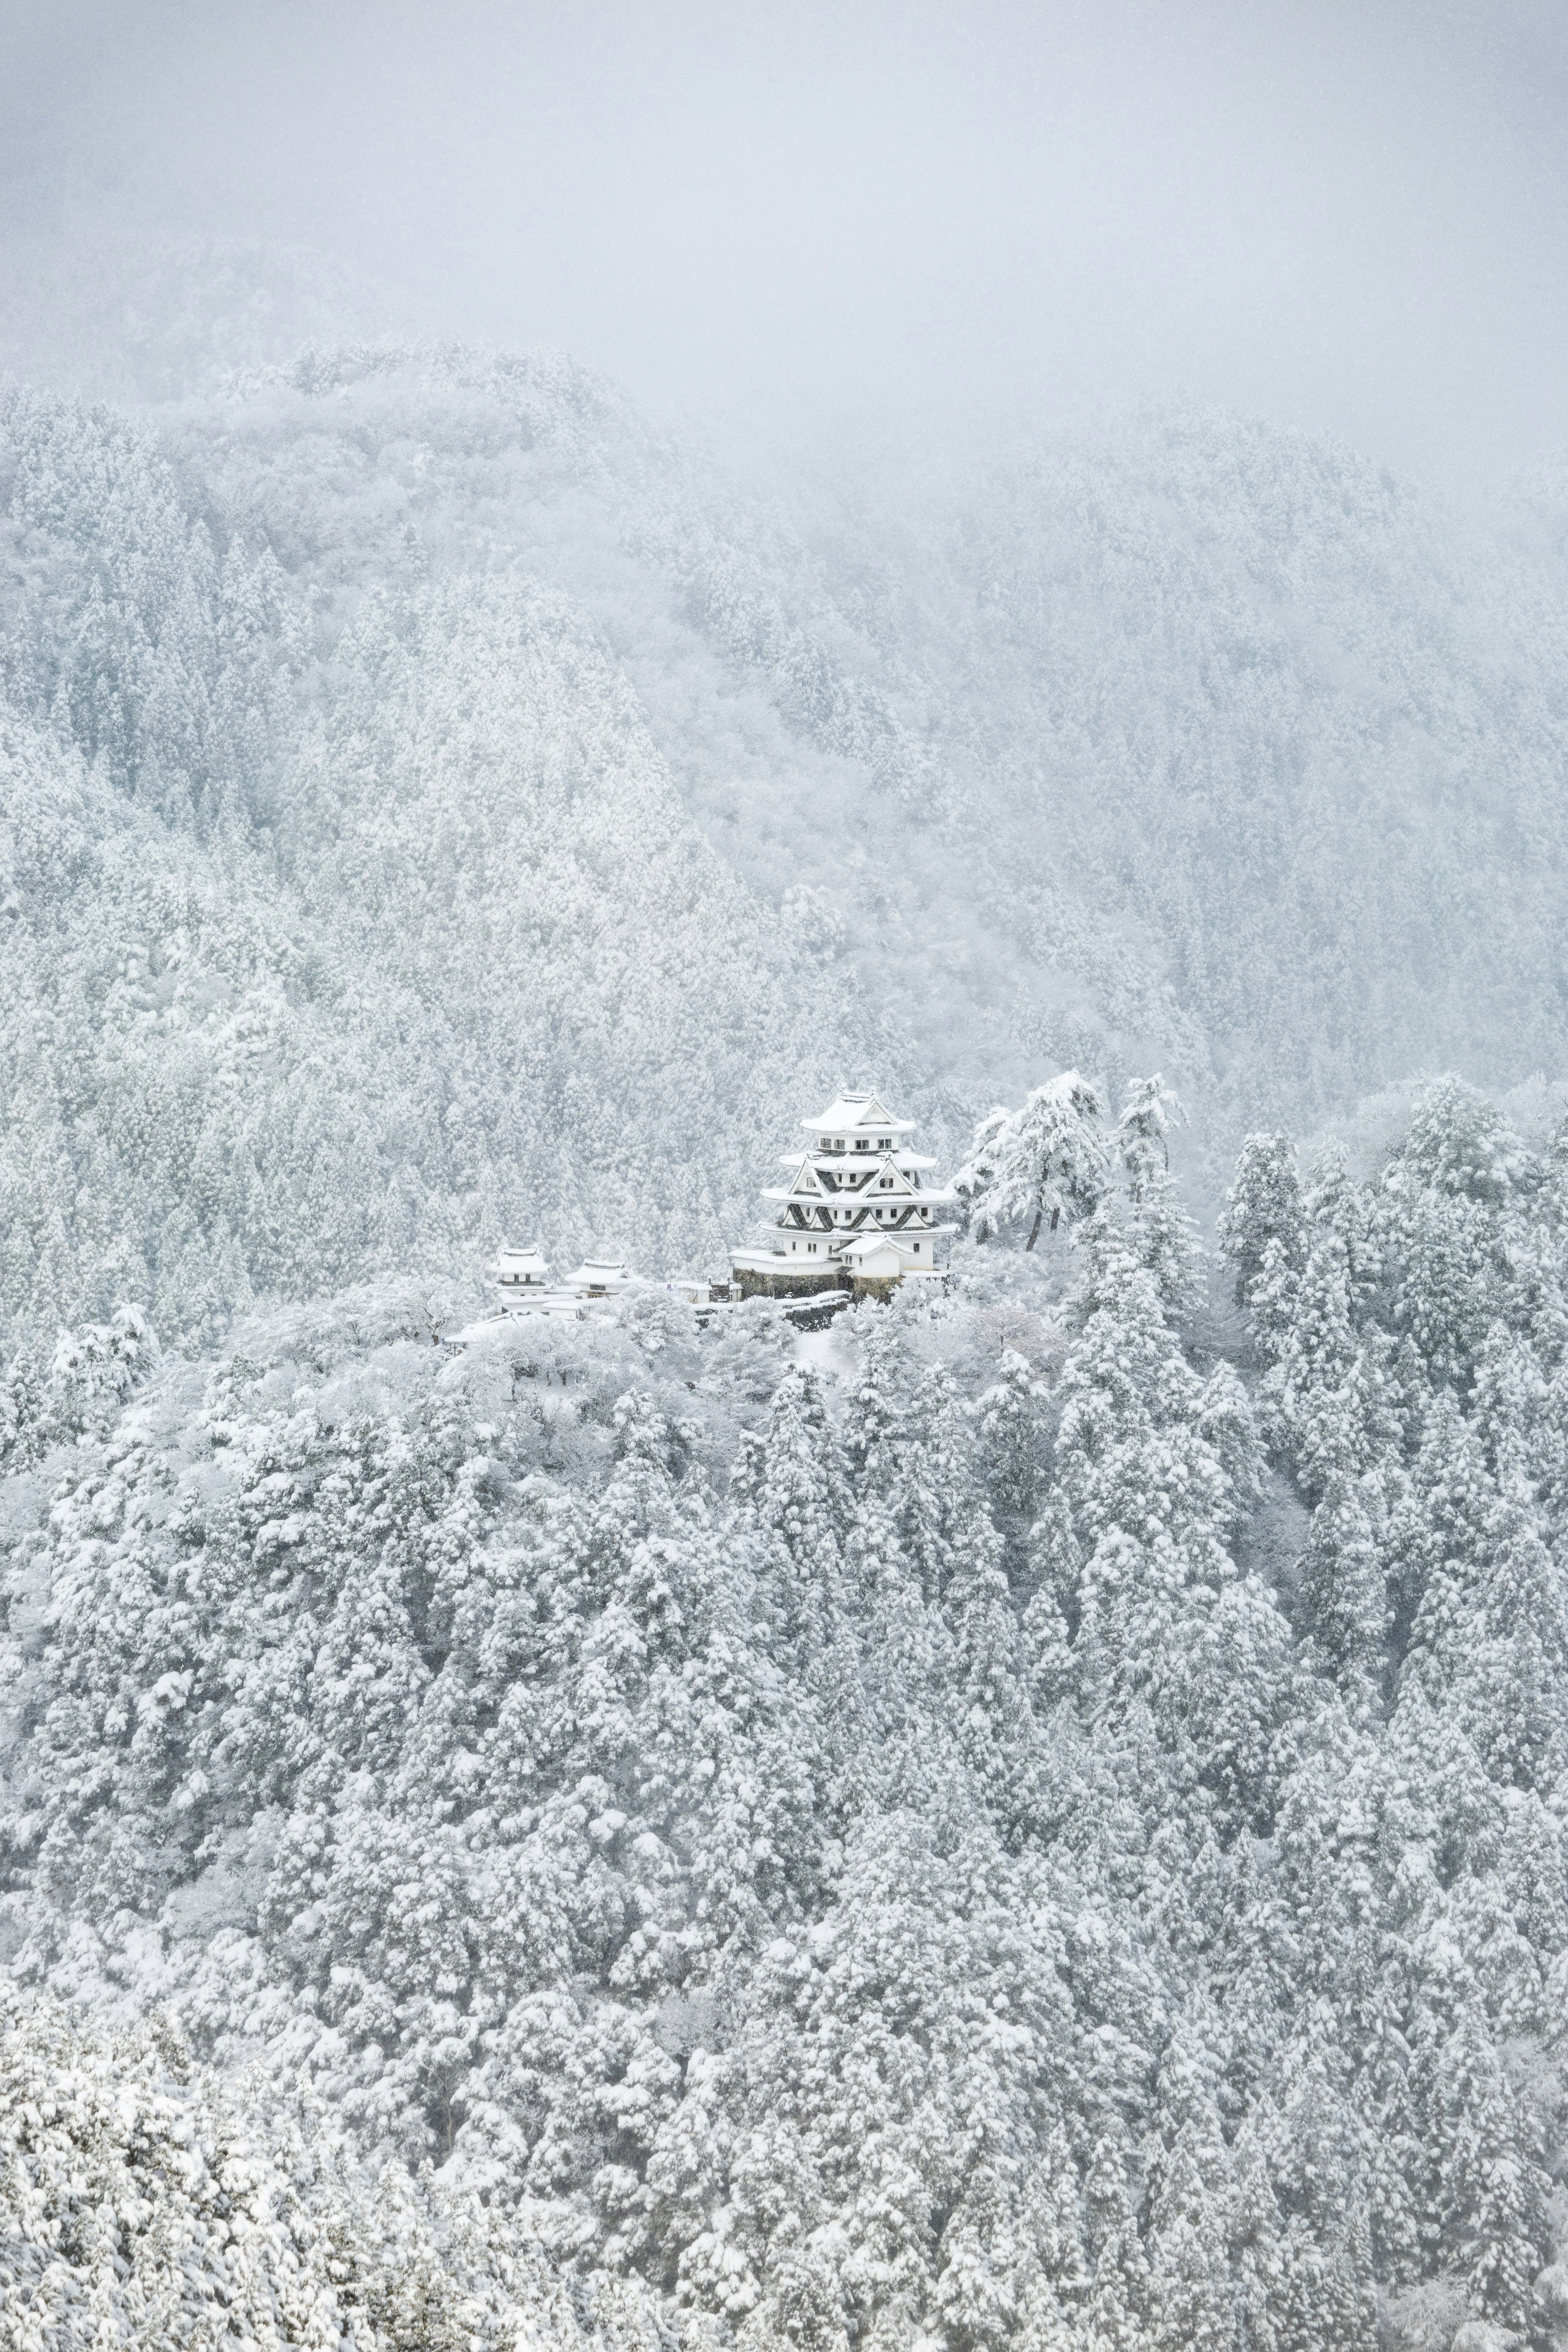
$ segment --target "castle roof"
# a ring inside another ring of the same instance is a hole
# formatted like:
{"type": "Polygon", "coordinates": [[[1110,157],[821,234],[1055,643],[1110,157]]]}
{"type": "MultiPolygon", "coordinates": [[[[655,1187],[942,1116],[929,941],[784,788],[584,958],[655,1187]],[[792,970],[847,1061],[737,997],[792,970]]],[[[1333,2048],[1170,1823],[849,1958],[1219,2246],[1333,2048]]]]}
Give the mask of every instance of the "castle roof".
{"type": "Polygon", "coordinates": [[[803,1127],[813,1132],[856,1132],[879,1131],[887,1135],[911,1132],[917,1122],[893,1118],[874,1094],[845,1094],[836,1098],[821,1114],[802,1120],[803,1127]]]}
{"type": "MultiPolygon", "coordinates": [[[[853,1160],[847,1152],[819,1149],[806,1153],[804,1163],[799,1149],[780,1155],[779,1164],[794,1171],[805,1164],[837,1176],[848,1166],[866,1165],[864,1155],[857,1155],[853,1160]]],[[[892,1160],[903,1171],[931,1169],[937,1165],[936,1159],[895,1145],[890,1152],[875,1154],[876,1158],[892,1160]]],[[[886,1135],[885,1126],[879,1133],[886,1135]]]]}

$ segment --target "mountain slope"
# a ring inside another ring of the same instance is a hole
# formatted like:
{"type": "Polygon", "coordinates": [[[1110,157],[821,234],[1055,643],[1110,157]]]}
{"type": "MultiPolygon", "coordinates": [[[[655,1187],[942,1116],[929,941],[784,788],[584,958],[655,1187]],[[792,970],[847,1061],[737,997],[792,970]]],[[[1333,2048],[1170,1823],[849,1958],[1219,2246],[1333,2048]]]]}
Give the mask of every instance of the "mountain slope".
{"type": "Polygon", "coordinates": [[[875,1076],[951,1161],[985,1107],[1074,1062],[1118,1090],[1136,1068],[1162,1065],[1194,1112],[1187,1163],[1201,1197],[1245,1128],[1284,1118],[1310,1128],[1421,1066],[1457,1066],[1503,1087],[1562,1065],[1566,562],[1550,499],[1465,519],[1331,446],[1226,418],[1150,416],[948,470],[924,485],[758,498],[565,361],[368,341],[205,375],[134,422],[14,387],[0,415],[7,819],[21,863],[8,942],[5,1308],[16,1341],[139,1295],[169,1331],[212,1336],[249,1293],[300,1296],[386,1267],[471,1272],[503,1233],[537,1233],[555,1255],[622,1248],[661,1270],[708,1263],[752,1225],[756,1192],[819,1087],[875,1076]],[[68,893],[26,862],[56,833],[75,842],[68,893]]]}
{"type": "Polygon", "coordinates": [[[9,402],[13,722],[5,769],[13,856],[7,995],[9,1313],[34,1320],[100,1311],[125,1289],[153,1299],[169,1328],[200,1337],[253,1288],[302,1295],[378,1265],[471,1265],[507,1231],[535,1230],[560,1254],[621,1245],[671,1268],[713,1255],[751,1202],[768,1150],[771,1106],[832,1084],[844,1013],[800,971],[776,919],[739,889],[683,814],[636,706],[593,627],[562,598],[509,572],[367,594],[342,625],[310,629],[308,588],[228,534],[223,556],[168,466],[133,432],[17,394],[9,402]]]}

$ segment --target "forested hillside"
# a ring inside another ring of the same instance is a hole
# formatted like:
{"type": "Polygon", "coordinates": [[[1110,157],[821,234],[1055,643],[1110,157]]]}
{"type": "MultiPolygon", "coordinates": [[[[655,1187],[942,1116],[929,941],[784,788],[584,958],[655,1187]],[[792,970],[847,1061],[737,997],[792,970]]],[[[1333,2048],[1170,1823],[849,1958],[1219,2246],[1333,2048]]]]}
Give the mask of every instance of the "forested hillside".
{"type": "MultiPolygon", "coordinates": [[[[1239,1135],[1263,1117],[1318,1127],[1370,1090],[1439,1066],[1506,1088],[1562,1058],[1564,533],[1550,485],[1465,517],[1335,447],[1223,416],[1152,415],[1016,450],[951,450],[915,487],[885,467],[759,495],[563,360],[369,341],[278,358],[287,313],[320,321],[332,288],[296,258],[193,251],[144,286],[121,415],[14,382],[0,408],[0,599],[6,853],[5,1255],[0,1296],[14,1352],[134,1297],[167,1333],[210,1342],[237,1306],[399,1270],[468,1271],[507,1233],[569,1256],[596,1245],[668,1271],[705,1265],[751,1225],[754,1193],[818,1087],[869,1078],[900,1097],[950,1158],[986,1104],[1074,1062],[1117,1087],[1158,1059],[1193,1106],[1192,1175],[1212,1204],[1239,1135]]],[[[113,336],[89,284],[94,383],[114,383],[113,336]]]]}
{"type": "Polygon", "coordinates": [[[486,2217],[390,2168],[371,2189],[321,2111],[297,2102],[264,2113],[240,2098],[192,2087],[185,2052],[168,2033],[78,2032],[52,2004],[26,2009],[0,1989],[0,2277],[9,2343],[24,2349],[86,2342],[212,2347],[241,2343],[325,2352],[506,2352],[524,2342],[584,2351],[668,2342],[711,2343],[711,2329],[662,2309],[633,2283],[567,2288],[516,2231],[514,2217],[486,2217]]]}
{"type": "Polygon", "coordinates": [[[415,342],[308,257],[195,247],[147,271],[129,249],[37,327],[13,283],[0,428],[0,2307],[29,2352],[115,2342],[756,2352],[1549,2352],[1568,2343],[1568,1136],[1563,1054],[1568,509],[1549,474],[1465,512],[1324,441],[1189,410],[750,479],[562,357],[415,342]],[[866,1081],[909,1118],[960,1206],[951,1278],[805,1339],[765,1300],[698,1318],[658,1283],[585,1321],[476,1318],[502,1238],[696,1271],[743,1239],[805,1112],[866,1081]]]}
{"type": "Polygon", "coordinates": [[[300,2231],[336,2229],[334,2133],[386,2166],[437,2166],[464,2292],[508,2294],[485,2233],[506,2217],[567,2277],[637,2281],[756,2343],[1279,2347],[1279,2352],[1559,2341],[1568,1866],[1563,1828],[1568,1170],[1561,1139],[1531,1150],[1480,1097],[1450,1081],[1423,1096],[1398,1145],[1364,1181],[1334,1160],[1301,1171],[1284,1135],[1247,1143],[1223,1226],[1246,1341],[1230,1361],[1163,1161],[1164,1097],[1136,1089],[1078,1207],[1031,1256],[1005,1231],[967,1249],[938,1304],[861,1307],[826,1390],[765,1301],[705,1333],[661,1294],[598,1328],[506,1321],[451,1359],[431,1347],[423,1295],[395,1284],[247,1324],[210,1365],[142,1363],[14,1496],[5,1684],[14,1711],[3,1827],[12,1966],[21,1983],[133,2016],[151,2003],[258,2116],[284,2113],[300,2076],[321,2116],[300,2231]]]}

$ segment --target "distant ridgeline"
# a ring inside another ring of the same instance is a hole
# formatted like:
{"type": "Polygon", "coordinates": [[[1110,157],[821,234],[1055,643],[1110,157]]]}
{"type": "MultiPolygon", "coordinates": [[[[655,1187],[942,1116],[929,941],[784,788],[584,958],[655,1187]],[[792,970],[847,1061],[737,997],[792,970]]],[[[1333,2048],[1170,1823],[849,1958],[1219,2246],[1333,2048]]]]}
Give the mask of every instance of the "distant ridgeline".
{"type": "MultiPolygon", "coordinates": [[[[136,422],[12,383],[0,404],[0,1354],[47,1384],[57,1338],[138,1300],[164,1341],[207,1350],[258,1301],[303,1301],[396,1271],[461,1283],[524,1225],[561,1266],[602,1239],[645,1265],[706,1266],[745,1230],[770,1108],[874,1067],[950,1169],[976,1115],[1051,1066],[1095,1071],[1116,1094],[1145,1066],[1168,1069],[1193,1108],[1188,1180],[1215,1206],[1226,1155],[1251,1126],[1316,1127],[1409,1070],[1455,1065],[1514,1087],[1561,1056],[1561,912],[1568,898],[1568,702],[1549,649],[1568,644],[1568,538],[1551,481],[1468,521],[1333,446],[1223,417],[1155,415],[1030,446],[891,510],[755,499],[563,360],[354,342],[208,377],[136,422]],[[899,858],[857,862],[857,846],[892,823],[899,858]]],[[[237,282],[190,257],[173,346],[237,282]]]]}

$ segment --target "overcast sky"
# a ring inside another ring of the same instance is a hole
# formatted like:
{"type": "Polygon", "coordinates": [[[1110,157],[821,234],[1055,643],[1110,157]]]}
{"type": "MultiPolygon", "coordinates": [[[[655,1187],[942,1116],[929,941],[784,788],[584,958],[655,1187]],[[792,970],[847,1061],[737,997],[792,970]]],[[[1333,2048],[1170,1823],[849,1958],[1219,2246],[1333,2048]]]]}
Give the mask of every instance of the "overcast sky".
{"type": "Polygon", "coordinates": [[[1335,431],[1375,453],[1423,469],[1489,473],[1568,443],[1568,5],[465,5],[465,0],[231,0],[89,6],[15,0],[0,13],[0,181],[12,237],[105,207],[132,226],[313,242],[404,289],[414,316],[433,331],[568,348],[663,413],[774,430],[837,413],[940,422],[1186,394],[1335,431]]]}

